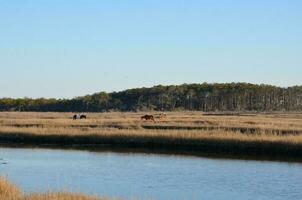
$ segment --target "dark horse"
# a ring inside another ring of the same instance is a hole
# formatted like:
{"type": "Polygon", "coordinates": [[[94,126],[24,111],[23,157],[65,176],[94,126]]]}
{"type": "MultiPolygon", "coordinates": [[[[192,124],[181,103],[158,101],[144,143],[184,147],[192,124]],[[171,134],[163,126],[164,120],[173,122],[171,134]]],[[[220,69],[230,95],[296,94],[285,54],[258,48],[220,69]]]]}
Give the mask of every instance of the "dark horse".
{"type": "Polygon", "coordinates": [[[80,119],[86,119],[87,118],[86,115],[80,114],[82,115],[76,114],[73,116],[73,120],[80,119]]]}
{"type": "Polygon", "coordinates": [[[145,115],[141,117],[141,121],[142,120],[150,121],[148,120],[152,121],[156,121],[154,119],[154,116],[152,115],[145,115]]]}

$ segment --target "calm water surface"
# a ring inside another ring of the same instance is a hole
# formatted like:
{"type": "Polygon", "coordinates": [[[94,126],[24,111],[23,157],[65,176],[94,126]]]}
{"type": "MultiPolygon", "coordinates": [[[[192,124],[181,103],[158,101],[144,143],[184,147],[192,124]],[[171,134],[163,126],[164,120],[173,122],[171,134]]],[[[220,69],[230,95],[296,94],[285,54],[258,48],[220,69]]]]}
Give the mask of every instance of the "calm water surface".
{"type": "Polygon", "coordinates": [[[153,199],[158,200],[217,199],[261,199],[273,200],[284,199],[295,200],[302,200],[302,165],[283,162],[274,162],[212,159],[196,157],[178,156],[132,153],[95,152],[81,151],[37,149],[0,148],[0,163],[4,162],[8,164],[0,164],[0,174],[8,178],[12,182],[28,192],[49,190],[54,191],[61,190],[78,191],[89,194],[97,194],[101,196],[118,197],[125,199],[153,199]]]}

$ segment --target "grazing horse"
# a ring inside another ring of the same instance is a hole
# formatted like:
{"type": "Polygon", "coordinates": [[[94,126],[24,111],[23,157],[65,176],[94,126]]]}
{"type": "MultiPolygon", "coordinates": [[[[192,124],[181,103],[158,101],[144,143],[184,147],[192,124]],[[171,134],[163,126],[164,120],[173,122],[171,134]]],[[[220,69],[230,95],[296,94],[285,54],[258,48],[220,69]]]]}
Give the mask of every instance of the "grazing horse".
{"type": "Polygon", "coordinates": [[[160,121],[164,121],[165,120],[167,116],[166,113],[162,112],[158,114],[157,113],[155,117],[156,119],[156,120],[160,122],[160,121]]]}
{"type": "Polygon", "coordinates": [[[141,120],[151,121],[155,121],[154,118],[154,116],[152,115],[145,115],[141,117],[141,120]]]}
{"type": "Polygon", "coordinates": [[[86,115],[80,114],[76,114],[73,116],[73,120],[81,119],[85,119],[88,117],[86,115]]]}
{"type": "Polygon", "coordinates": [[[167,116],[165,112],[164,114],[163,112],[159,114],[159,118],[161,121],[165,119],[166,119],[167,116]]]}

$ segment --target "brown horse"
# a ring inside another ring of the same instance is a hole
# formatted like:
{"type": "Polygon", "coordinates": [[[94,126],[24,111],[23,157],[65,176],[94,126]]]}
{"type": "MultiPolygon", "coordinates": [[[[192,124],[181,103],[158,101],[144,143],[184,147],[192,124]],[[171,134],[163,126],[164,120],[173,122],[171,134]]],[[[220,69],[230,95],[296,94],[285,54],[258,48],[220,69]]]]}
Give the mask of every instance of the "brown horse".
{"type": "Polygon", "coordinates": [[[141,120],[151,121],[155,121],[154,118],[154,116],[152,115],[145,115],[141,117],[141,120]]]}

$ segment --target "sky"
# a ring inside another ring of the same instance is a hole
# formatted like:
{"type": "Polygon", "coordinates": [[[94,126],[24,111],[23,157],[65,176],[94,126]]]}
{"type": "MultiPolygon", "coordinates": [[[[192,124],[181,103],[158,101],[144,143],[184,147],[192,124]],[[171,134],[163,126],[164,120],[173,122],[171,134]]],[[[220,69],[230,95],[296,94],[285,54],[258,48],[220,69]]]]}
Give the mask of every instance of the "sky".
{"type": "Polygon", "coordinates": [[[0,0],[0,97],[71,98],[102,91],[110,92],[133,88],[186,83],[243,82],[271,84],[284,87],[302,84],[302,0],[296,0],[162,0],[78,0],[0,0]]]}

